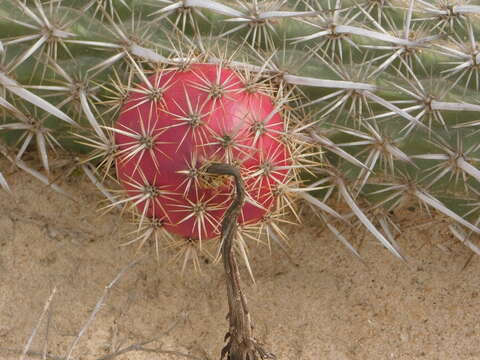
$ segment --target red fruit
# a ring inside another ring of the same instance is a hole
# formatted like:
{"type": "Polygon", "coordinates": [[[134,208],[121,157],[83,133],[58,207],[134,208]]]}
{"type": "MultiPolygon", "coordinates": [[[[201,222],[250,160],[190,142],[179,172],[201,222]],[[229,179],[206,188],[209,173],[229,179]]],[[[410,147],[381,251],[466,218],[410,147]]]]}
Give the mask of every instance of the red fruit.
{"type": "Polygon", "coordinates": [[[200,174],[202,167],[210,162],[222,162],[238,166],[245,181],[249,199],[244,205],[238,221],[243,224],[252,224],[261,221],[268,212],[272,211],[275,203],[275,190],[278,184],[286,182],[290,161],[288,147],[280,140],[285,126],[270,97],[264,94],[248,92],[240,78],[233,70],[210,64],[193,64],[186,70],[167,70],[148,77],[148,83],[143,83],[131,91],[115,127],[115,134],[119,152],[116,162],[118,178],[139,211],[146,216],[163,220],[165,228],[171,232],[191,239],[208,239],[219,235],[221,221],[231,202],[234,187],[231,179],[222,177],[208,177],[200,174]]]}

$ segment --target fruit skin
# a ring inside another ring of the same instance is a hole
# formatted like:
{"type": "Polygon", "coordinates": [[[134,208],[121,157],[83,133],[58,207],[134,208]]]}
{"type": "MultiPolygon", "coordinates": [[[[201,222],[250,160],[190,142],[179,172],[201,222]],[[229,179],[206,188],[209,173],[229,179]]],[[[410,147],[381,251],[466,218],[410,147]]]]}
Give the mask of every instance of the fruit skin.
{"type": "Polygon", "coordinates": [[[277,185],[288,182],[288,146],[281,141],[281,136],[285,131],[285,125],[268,94],[247,91],[241,79],[232,69],[210,64],[192,64],[184,70],[167,69],[148,78],[146,83],[140,84],[131,90],[115,126],[115,139],[120,154],[116,159],[117,177],[132,198],[145,194],[149,199],[135,202],[139,212],[150,218],[162,220],[166,229],[172,233],[191,239],[209,239],[219,235],[221,220],[230,204],[234,185],[231,180],[209,176],[201,170],[213,162],[235,164],[245,179],[250,201],[244,204],[238,220],[241,225],[258,223],[273,210],[277,185]],[[275,170],[279,165],[285,168],[275,170]]]}

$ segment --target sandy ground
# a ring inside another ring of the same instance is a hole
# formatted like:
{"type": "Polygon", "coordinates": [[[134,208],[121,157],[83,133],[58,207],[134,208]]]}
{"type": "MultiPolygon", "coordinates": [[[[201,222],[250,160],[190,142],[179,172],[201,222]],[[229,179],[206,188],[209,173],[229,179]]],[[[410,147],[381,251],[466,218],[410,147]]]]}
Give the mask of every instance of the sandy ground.
{"type": "MultiPolygon", "coordinates": [[[[281,359],[480,359],[480,259],[450,236],[443,218],[430,220],[415,209],[399,214],[398,221],[405,230],[398,240],[409,259],[410,267],[397,260],[368,236],[359,245],[365,264],[358,260],[325,230],[313,216],[306,216],[304,226],[288,228],[291,244],[291,260],[281,251],[256,247],[252,248],[252,261],[257,283],[255,287],[244,274],[244,283],[256,326],[256,336],[281,359]]],[[[64,357],[108,285],[122,269],[137,256],[135,247],[120,247],[122,236],[134,228],[127,220],[113,213],[100,217],[97,210],[100,197],[96,189],[80,175],[62,185],[78,199],[73,201],[46,188],[36,180],[19,172],[9,172],[8,178],[15,195],[0,192],[0,359],[17,359],[38,323],[38,329],[30,347],[40,357],[45,348],[58,359],[64,357]],[[42,321],[38,322],[48,298],[56,286],[56,292],[42,321]]],[[[128,270],[108,293],[94,320],[75,346],[72,359],[97,359],[121,348],[156,337],[160,340],[145,346],[157,352],[132,351],[115,358],[120,360],[161,359],[218,359],[227,325],[225,292],[221,264],[202,264],[202,275],[188,270],[182,277],[179,264],[171,262],[171,253],[163,253],[157,264],[151,247],[147,247],[151,255],[128,270]],[[188,354],[187,358],[166,351],[188,354]]],[[[365,234],[357,230],[345,232],[349,238],[365,234]]]]}

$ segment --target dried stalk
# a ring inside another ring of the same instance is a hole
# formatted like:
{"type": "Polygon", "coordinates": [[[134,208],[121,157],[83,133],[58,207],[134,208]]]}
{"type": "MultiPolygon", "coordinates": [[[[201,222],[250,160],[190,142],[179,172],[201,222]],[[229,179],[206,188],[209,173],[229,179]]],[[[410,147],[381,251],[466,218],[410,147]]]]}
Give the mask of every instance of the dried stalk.
{"type": "Polygon", "coordinates": [[[263,350],[254,338],[252,332],[253,328],[250,314],[248,310],[247,302],[241,288],[240,275],[233,245],[234,240],[237,229],[237,218],[241,208],[245,199],[245,188],[244,183],[238,169],[230,165],[226,164],[215,163],[209,166],[206,171],[211,174],[233,176],[235,181],[235,190],[236,192],[231,205],[227,211],[222,222],[221,239],[221,246],[222,258],[226,277],[227,293],[229,308],[228,318],[229,320],[229,330],[226,335],[225,339],[227,343],[222,350],[221,355],[221,359],[232,360],[242,360],[275,359],[274,355],[263,350]]]}

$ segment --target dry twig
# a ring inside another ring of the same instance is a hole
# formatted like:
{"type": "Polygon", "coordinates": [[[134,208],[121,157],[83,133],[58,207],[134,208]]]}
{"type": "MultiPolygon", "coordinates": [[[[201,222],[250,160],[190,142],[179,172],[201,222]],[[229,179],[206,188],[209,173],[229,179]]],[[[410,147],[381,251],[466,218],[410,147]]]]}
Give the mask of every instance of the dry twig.
{"type": "Polygon", "coordinates": [[[24,348],[20,357],[20,360],[24,360],[26,355],[28,354],[32,342],[35,337],[43,319],[49,308],[52,300],[57,290],[55,286],[46,302],[42,312],[38,321],[35,327],[24,348]]]}
{"type": "MultiPolygon", "coordinates": [[[[72,354],[75,347],[78,343],[83,335],[91,325],[99,311],[104,304],[110,290],[121,278],[128,270],[140,262],[144,257],[133,261],[123,268],[105,288],[103,294],[97,302],[89,317],[71,344],[65,357],[54,355],[48,352],[48,331],[50,323],[50,314],[49,310],[53,297],[56,292],[56,288],[54,288],[46,303],[39,319],[23,350],[7,348],[0,348],[1,352],[20,354],[20,360],[24,360],[28,356],[42,359],[57,360],[73,360],[72,354]],[[47,326],[43,351],[38,351],[30,350],[30,347],[37,333],[45,314],[47,314],[47,326]]],[[[127,353],[136,351],[141,352],[172,355],[192,360],[204,360],[198,357],[178,351],[159,348],[150,348],[146,346],[166,336],[172,332],[187,315],[181,314],[168,329],[157,336],[148,340],[133,344],[106,355],[97,358],[94,360],[111,360],[119,356],[127,353]]]]}
{"type": "Polygon", "coordinates": [[[215,163],[208,167],[207,172],[211,174],[222,175],[229,175],[234,177],[236,193],[232,203],[226,213],[222,222],[221,239],[221,246],[222,258],[226,275],[227,293],[229,308],[228,316],[230,325],[226,337],[227,343],[222,350],[221,359],[226,358],[228,360],[242,360],[275,359],[274,355],[263,350],[254,338],[252,333],[253,327],[245,296],[242,291],[241,286],[240,275],[233,245],[234,240],[237,229],[237,218],[243,204],[246,195],[244,183],[238,169],[230,165],[215,163]]]}

